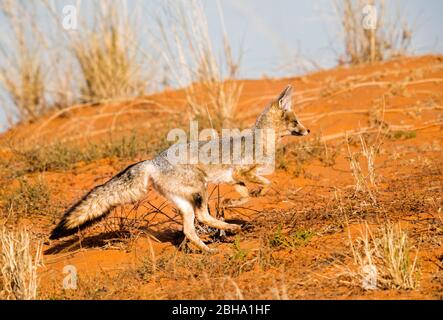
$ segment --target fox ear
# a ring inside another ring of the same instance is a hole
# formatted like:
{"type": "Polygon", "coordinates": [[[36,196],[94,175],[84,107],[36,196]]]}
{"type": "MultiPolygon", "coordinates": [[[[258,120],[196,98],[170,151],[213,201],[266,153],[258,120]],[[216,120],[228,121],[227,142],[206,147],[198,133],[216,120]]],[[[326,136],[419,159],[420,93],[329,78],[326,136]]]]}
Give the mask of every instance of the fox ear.
{"type": "Polygon", "coordinates": [[[290,111],[292,108],[292,92],[293,90],[291,85],[288,85],[285,89],[280,95],[278,99],[278,103],[280,108],[286,111],[290,111]]]}

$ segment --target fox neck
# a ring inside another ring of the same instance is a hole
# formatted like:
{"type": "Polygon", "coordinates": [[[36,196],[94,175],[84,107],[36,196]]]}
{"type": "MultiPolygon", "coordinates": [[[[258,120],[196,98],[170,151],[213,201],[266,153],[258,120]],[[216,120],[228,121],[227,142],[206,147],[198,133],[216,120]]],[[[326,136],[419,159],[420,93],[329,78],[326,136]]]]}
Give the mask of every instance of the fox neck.
{"type": "Polygon", "coordinates": [[[276,139],[279,140],[282,122],[282,111],[276,107],[271,104],[271,105],[266,108],[258,117],[253,128],[253,132],[258,129],[261,130],[265,130],[269,129],[274,130],[276,139]]]}
{"type": "Polygon", "coordinates": [[[280,130],[282,115],[281,110],[280,110],[271,104],[258,116],[253,128],[254,136],[258,137],[260,136],[265,137],[258,139],[258,143],[262,145],[261,146],[266,155],[275,150],[275,149],[281,140],[280,134],[280,130]],[[273,137],[274,141],[269,141],[268,129],[273,131],[273,137]],[[273,150],[267,150],[270,146],[273,150]],[[256,130],[260,130],[259,134],[256,130]]]}

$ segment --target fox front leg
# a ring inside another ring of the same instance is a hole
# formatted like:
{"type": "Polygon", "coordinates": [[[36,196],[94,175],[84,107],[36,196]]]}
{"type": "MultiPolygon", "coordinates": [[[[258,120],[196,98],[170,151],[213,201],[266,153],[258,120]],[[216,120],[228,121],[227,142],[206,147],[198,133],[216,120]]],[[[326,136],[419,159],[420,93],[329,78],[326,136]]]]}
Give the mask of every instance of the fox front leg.
{"type": "Polygon", "coordinates": [[[249,191],[244,183],[241,182],[234,185],[235,190],[240,194],[240,198],[238,199],[224,199],[222,203],[222,208],[238,207],[248,202],[250,198],[249,191]]]}

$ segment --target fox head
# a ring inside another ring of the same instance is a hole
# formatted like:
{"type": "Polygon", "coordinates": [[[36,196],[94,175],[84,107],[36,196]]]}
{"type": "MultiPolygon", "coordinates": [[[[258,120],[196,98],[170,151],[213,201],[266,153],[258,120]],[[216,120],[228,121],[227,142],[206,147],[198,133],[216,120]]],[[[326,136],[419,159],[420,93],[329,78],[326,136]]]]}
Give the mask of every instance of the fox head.
{"type": "Polygon", "coordinates": [[[290,136],[288,135],[297,136],[305,136],[309,134],[310,130],[304,127],[299,120],[295,114],[292,109],[292,86],[289,85],[280,95],[275,103],[276,107],[280,109],[281,115],[281,120],[282,124],[280,126],[280,136],[290,136]]]}
{"type": "Polygon", "coordinates": [[[305,128],[301,123],[295,114],[292,109],[292,86],[289,85],[271,104],[262,114],[258,119],[256,125],[257,127],[266,128],[274,128],[279,137],[290,136],[305,136],[309,134],[310,130],[305,128]]]}

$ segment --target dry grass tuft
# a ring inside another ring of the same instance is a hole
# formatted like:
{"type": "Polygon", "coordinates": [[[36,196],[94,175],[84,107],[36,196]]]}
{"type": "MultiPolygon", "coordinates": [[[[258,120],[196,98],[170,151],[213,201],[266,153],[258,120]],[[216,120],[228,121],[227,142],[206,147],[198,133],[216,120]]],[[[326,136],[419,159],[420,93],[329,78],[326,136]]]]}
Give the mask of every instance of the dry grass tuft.
{"type": "Polygon", "coordinates": [[[412,247],[406,232],[402,231],[399,225],[393,225],[389,223],[381,227],[374,234],[370,229],[366,222],[360,237],[354,242],[349,234],[351,249],[357,271],[351,271],[350,275],[355,279],[362,283],[364,289],[415,289],[418,285],[418,273],[417,262],[418,250],[416,250],[415,258],[411,258],[412,247]]]}
{"type": "Polygon", "coordinates": [[[0,231],[0,241],[1,245],[0,258],[0,271],[1,275],[0,290],[0,295],[7,299],[26,300],[37,299],[37,293],[38,283],[37,268],[42,262],[42,244],[38,241],[34,254],[32,253],[31,244],[31,237],[27,231],[23,229],[16,231],[10,231],[3,227],[0,231]]]}
{"type": "Polygon", "coordinates": [[[148,86],[143,74],[143,65],[139,62],[140,46],[136,35],[138,30],[127,14],[126,1],[108,6],[98,3],[92,5],[94,25],[90,29],[80,33],[78,37],[73,37],[71,44],[71,49],[78,63],[83,79],[83,84],[79,90],[83,101],[94,102],[116,99],[122,99],[143,94],[148,86]]]}
{"type": "Polygon", "coordinates": [[[352,152],[349,142],[349,139],[346,140],[348,155],[347,159],[348,159],[352,175],[354,177],[355,185],[355,192],[364,192],[368,194],[374,204],[377,202],[376,195],[377,188],[376,183],[376,171],[375,160],[376,156],[379,151],[382,141],[379,134],[375,140],[376,140],[373,144],[369,145],[368,144],[361,134],[359,137],[361,148],[361,152],[352,152]],[[360,161],[360,154],[364,157],[366,165],[365,171],[362,168],[362,161],[360,161]]]}

